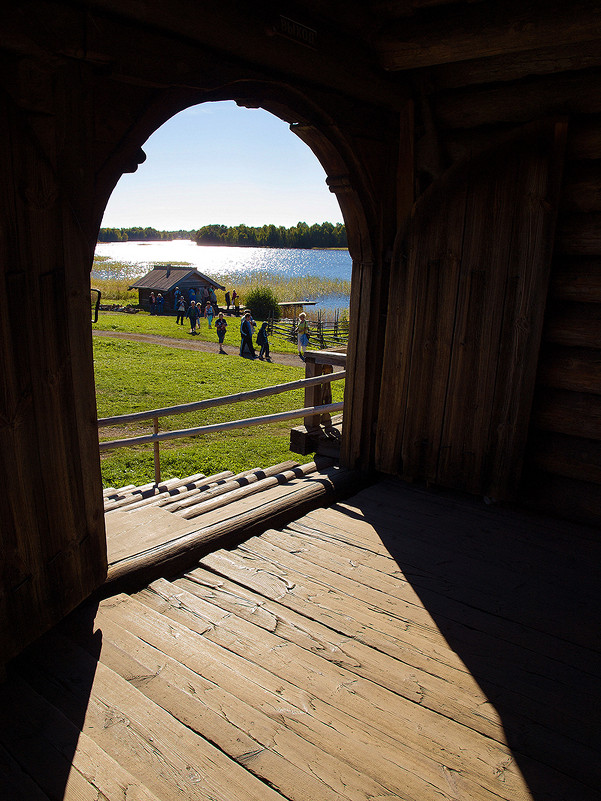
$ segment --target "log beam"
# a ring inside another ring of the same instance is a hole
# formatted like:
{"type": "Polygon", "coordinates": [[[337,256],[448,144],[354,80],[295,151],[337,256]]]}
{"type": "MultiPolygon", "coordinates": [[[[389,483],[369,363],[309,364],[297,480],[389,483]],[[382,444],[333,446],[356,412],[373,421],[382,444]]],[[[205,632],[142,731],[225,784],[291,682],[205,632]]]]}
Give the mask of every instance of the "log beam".
{"type": "Polygon", "coordinates": [[[386,32],[377,39],[376,46],[382,67],[387,70],[405,70],[521,52],[538,48],[592,41],[601,35],[601,13],[597,3],[586,1],[567,5],[561,2],[535,3],[514,2],[499,4],[482,3],[473,5],[467,15],[463,7],[454,5],[433,14],[428,11],[388,26],[386,32]]]}

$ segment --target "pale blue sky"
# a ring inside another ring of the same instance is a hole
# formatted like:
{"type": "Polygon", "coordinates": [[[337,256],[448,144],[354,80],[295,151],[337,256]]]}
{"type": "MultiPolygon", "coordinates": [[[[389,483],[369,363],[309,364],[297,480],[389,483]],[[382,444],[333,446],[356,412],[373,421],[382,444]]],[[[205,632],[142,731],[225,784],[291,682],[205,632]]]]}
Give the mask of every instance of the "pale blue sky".
{"type": "Polygon", "coordinates": [[[290,131],[288,124],[262,109],[252,110],[238,107],[233,101],[204,104],[187,109],[169,120],[149,138],[143,147],[147,157],[136,173],[123,175],[116,187],[105,210],[102,227],[150,226],[160,230],[195,229],[210,223],[259,226],[268,223],[289,227],[302,220],[308,223],[342,222],[342,216],[336,199],[326,186],[324,170],[310,149],[290,131]]]}

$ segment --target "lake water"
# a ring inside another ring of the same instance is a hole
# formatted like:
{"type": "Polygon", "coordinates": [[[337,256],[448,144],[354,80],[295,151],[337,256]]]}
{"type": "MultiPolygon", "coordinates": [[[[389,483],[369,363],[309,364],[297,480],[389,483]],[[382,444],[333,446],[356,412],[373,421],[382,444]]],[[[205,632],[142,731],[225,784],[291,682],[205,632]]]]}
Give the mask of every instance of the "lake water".
{"type": "MultiPolygon", "coordinates": [[[[175,264],[184,262],[208,275],[232,276],[234,282],[236,275],[265,272],[292,278],[316,276],[320,278],[351,281],[352,262],[348,251],[252,248],[238,247],[200,246],[189,240],[175,240],[159,242],[98,243],[95,255],[107,257],[126,266],[120,271],[99,269],[91,273],[93,277],[104,278],[113,277],[134,279],[150,271],[155,263],[165,262],[175,264]]],[[[326,310],[348,306],[348,296],[335,295],[320,298],[317,308],[326,310]]]]}

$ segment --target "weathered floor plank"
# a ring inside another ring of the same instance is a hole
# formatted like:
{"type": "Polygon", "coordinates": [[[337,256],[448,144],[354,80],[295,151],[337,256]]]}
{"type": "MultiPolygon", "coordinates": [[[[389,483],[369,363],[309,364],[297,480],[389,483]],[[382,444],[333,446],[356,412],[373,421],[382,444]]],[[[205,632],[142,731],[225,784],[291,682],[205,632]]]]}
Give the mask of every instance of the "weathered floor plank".
{"type": "MultiPolygon", "coordinates": [[[[255,801],[374,801],[388,799],[431,801],[594,801],[601,785],[600,740],[596,717],[601,685],[598,567],[601,549],[597,532],[384,480],[341,503],[301,515],[280,529],[268,528],[227,551],[219,546],[184,572],[164,575],[133,595],[121,594],[83,605],[12,664],[0,693],[0,799],[10,801],[255,801]]],[[[194,523],[172,513],[183,500],[200,501],[183,481],[168,499],[131,500],[136,488],[113,491],[140,505],[111,512],[106,518],[139,521],[117,531],[113,545],[126,555],[137,537],[142,548],[161,550],[160,529],[174,542],[192,527],[238,516],[244,522],[252,506],[271,505],[281,487],[238,500],[238,510],[209,509],[194,523]]],[[[304,480],[295,480],[284,492],[298,492],[304,480]]]]}

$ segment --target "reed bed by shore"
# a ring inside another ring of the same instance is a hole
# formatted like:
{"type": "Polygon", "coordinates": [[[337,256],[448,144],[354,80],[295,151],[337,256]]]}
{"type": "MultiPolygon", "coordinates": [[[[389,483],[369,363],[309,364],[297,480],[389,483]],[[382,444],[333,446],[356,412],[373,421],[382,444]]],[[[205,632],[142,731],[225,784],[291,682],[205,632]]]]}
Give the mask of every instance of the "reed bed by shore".
{"type": "MultiPolygon", "coordinates": [[[[208,276],[231,291],[235,288],[244,303],[245,296],[253,289],[261,286],[270,287],[280,302],[301,299],[319,301],[325,298],[340,297],[340,308],[347,308],[350,295],[350,281],[312,276],[297,276],[291,277],[266,271],[217,273],[205,272],[208,276]]],[[[95,256],[92,274],[92,286],[101,291],[103,302],[109,303],[113,302],[137,304],[138,291],[128,289],[133,280],[140,275],[139,266],[114,261],[106,257],[95,256]],[[106,278],[94,277],[99,272],[108,274],[106,278]]],[[[225,292],[217,291],[217,300],[220,305],[225,305],[225,292]]],[[[179,264],[172,266],[189,266],[179,264]]]]}

